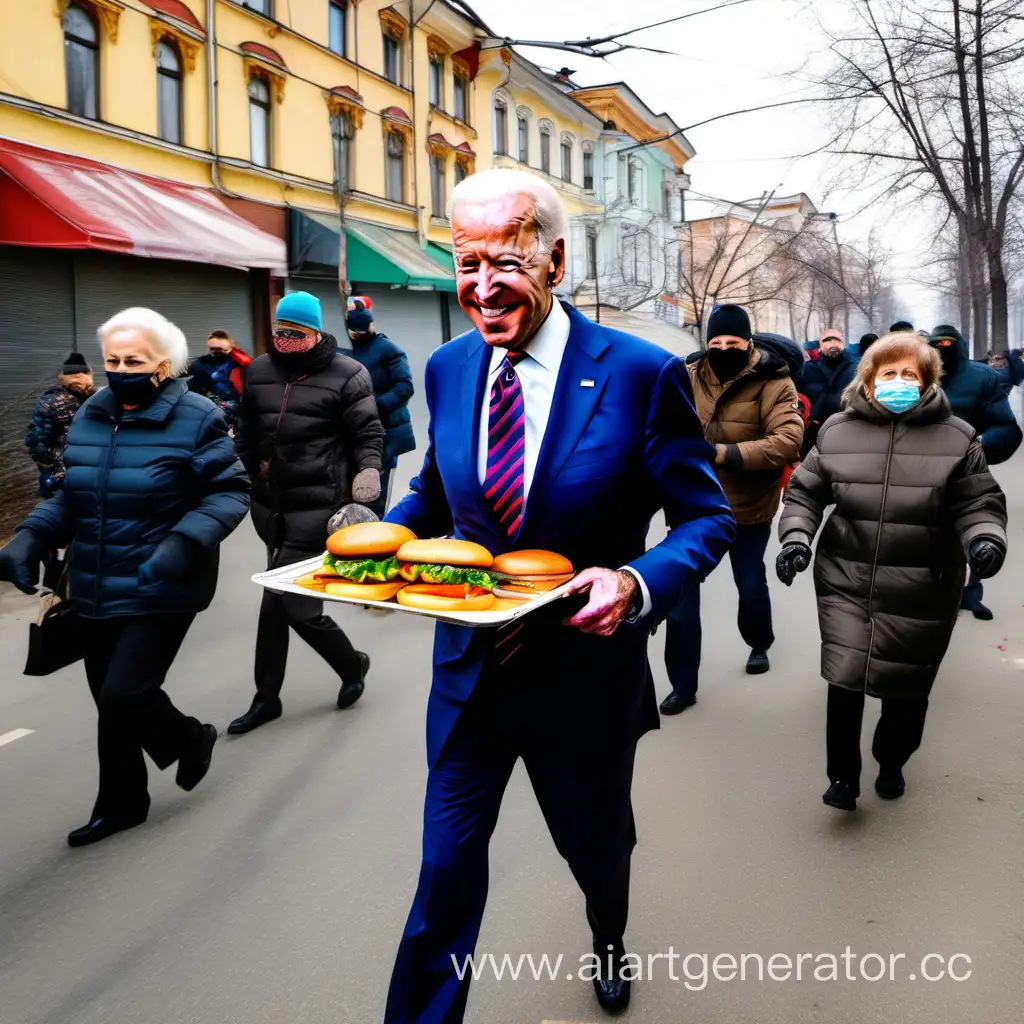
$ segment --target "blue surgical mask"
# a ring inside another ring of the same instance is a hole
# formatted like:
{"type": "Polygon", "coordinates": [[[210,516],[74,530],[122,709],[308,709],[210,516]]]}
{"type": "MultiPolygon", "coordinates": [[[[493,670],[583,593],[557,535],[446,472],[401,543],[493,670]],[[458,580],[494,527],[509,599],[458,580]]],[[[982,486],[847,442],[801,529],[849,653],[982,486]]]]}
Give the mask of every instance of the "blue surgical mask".
{"type": "Polygon", "coordinates": [[[921,401],[921,393],[919,385],[899,379],[889,381],[875,381],[875,398],[878,403],[894,414],[902,414],[915,407],[921,401]]]}

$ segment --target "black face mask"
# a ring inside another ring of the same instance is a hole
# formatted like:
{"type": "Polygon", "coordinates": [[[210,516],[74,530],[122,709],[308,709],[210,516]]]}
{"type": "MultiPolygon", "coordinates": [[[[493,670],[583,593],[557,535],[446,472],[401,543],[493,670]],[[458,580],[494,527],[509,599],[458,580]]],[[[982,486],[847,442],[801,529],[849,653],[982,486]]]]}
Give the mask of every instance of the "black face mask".
{"type": "Polygon", "coordinates": [[[708,349],[708,361],[710,367],[719,381],[724,383],[732,380],[745,369],[750,357],[750,349],[740,349],[736,348],[724,349],[708,349]]]}
{"type": "Polygon", "coordinates": [[[822,358],[830,365],[835,365],[840,361],[843,355],[843,350],[840,350],[834,354],[829,355],[822,352],[822,358]]]}
{"type": "Polygon", "coordinates": [[[956,342],[952,345],[947,347],[936,347],[941,359],[945,376],[948,377],[954,375],[959,366],[960,356],[956,342]]]}
{"type": "Polygon", "coordinates": [[[156,395],[159,384],[155,382],[153,373],[137,372],[115,372],[107,371],[107,378],[110,389],[119,400],[123,406],[134,406],[138,407],[147,405],[156,395]]]}

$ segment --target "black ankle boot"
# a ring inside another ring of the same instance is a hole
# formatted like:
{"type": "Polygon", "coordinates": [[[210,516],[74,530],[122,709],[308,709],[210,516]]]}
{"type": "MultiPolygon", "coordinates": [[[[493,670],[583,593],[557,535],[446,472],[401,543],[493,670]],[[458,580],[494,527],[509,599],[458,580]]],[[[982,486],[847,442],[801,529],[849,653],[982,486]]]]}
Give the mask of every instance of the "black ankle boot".
{"type": "Polygon", "coordinates": [[[368,655],[362,652],[357,652],[360,666],[360,674],[358,679],[344,681],[337,698],[337,709],[347,709],[356,703],[363,694],[365,687],[365,680],[370,667],[370,659],[368,655]]]}

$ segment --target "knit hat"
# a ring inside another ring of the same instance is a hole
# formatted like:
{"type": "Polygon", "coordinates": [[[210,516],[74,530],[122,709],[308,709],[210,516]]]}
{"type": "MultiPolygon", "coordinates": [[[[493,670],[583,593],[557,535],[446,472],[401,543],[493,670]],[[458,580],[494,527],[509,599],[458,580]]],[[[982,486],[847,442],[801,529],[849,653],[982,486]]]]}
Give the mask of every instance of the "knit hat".
{"type": "Polygon", "coordinates": [[[278,303],[275,314],[275,320],[301,325],[318,331],[322,331],[322,317],[320,300],[312,294],[302,291],[286,294],[278,303]]]}
{"type": "Polygon", "coordinates": [[[946,324],[937,326],[932,332],[929,337],[929,341],[950,340],[957,341],[959,338],[959,332],[955,326],[946,324]]]}
{"type": "Polygon", "coordinates": [[[61,372],[64,375],[71,375],[92,373],[83,355],[78,352],[71,352],[66,358],[61,372]]]}
{"type": "Polygon", "coordinates": [[[726,304],[715,308],[709,318],[707,332],[707,342],[721,336],[732,336],[749,340],[753,337],[748,313],[741,307],[733,304],[726,304]]]}
{"type": "Polygon", "coordinates": [[[351,331],[359,333],[367,333],[370,324],[374,322],[374,317],[371,311],[372,301],[369,297],[354,297],[348,299],[347,309],[346,326],[351,331]]]}
{"type": "Polygon", "coordinates": [[[861,354],[865,353],[870,346],[879,339],[879,335],[872,333],[867,333],[862,336],[859,343],[861,354]]]}
{"type": "Polygon", "coordinates": [[[913,332],[914,328],[912,323],[904,320],[900,320],[892,324],[889,329],[890,333],[909,332],[913,332]]]}

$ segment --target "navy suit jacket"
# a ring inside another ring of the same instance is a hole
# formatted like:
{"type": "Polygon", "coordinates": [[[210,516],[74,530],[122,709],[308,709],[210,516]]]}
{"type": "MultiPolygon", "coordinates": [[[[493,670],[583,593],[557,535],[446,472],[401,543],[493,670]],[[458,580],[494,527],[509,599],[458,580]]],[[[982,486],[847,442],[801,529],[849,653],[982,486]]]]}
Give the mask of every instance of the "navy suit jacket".
{"type": "MultiPolygon", "coordinates": [[[[657,711],[646,651],[648,635],[688,587],[702,581],[721,559],[735,535],[735,524],[712,466],[714,449],[706,443],[694,408],[685,363],[653,344],[597,325],[566,305],[572,325],[556,385],[551,412],[519,533],[509,540],[486,503],[477,472],[478,426],[492,350],[474,330],[436,349],[427,363],[425,392],[430,415],[425,461],[408,494],[385,518],[411,528],[420,537],[451,535],[481,544],[494,554],[521,548],[542,548],[564,553],[578,570],[594,566],[617,568],[629,563],[642,575],[652,598],[652,615],[608,638],[589,636],[550,617],[531,634],[532,657],[523,661],[524,669],[551,679],[553,707],[556,687],[592,685],[583,723],[600,749],[624,746],[657,725],[657,711]],[[663,508],[670,531],[664,541],[648,551],[645,541],[652,516],[663,508]]],[[[434,765],[486,665],[495,631],[438,623],[435,634],[433,681],[427,715],[428,762],[434,765]]]]}

